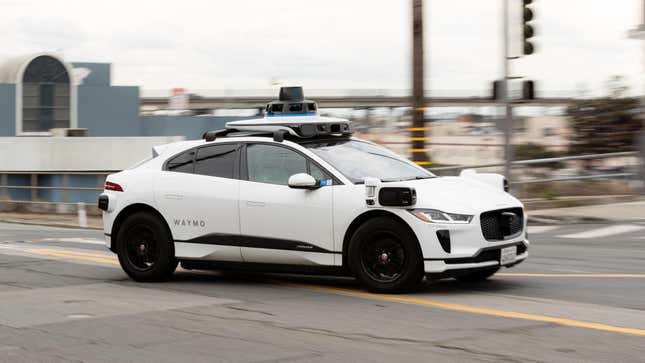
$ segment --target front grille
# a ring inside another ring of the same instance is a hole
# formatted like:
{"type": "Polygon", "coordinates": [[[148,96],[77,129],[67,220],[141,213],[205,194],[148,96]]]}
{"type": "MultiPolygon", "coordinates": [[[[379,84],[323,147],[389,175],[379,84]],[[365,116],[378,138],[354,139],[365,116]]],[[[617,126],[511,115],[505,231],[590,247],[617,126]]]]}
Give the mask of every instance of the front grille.
{"type": "Polygon", "coordinates": [[[511,208],[507,209],[503,209],[485,212],[480,215],[480,224],[484,238],[488,241],[499,241],[515,237],[521,233],[524,225],[522,208],[511,208]]]}

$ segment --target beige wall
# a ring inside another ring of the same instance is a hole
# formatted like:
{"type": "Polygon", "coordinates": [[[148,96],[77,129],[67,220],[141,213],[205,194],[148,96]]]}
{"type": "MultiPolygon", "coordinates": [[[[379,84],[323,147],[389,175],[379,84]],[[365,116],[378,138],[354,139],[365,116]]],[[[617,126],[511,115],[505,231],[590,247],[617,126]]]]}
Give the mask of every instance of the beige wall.
{"type": "Polygon", "coordinates": [[[122,170],[152,155],[152,147],[172,142],[183,140],[183,137],[173,137],[6,137],[0,138],[0,171],[73,171],[122,170]]]}

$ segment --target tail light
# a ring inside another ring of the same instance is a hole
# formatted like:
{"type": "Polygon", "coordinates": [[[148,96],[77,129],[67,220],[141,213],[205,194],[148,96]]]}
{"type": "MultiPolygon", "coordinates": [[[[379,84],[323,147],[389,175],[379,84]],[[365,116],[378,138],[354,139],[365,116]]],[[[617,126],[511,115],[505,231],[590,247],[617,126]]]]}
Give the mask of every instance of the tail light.
{"type": "Polygon", "coordinates": [[[123,189],[119,184],[107,181],[106,181],[104,185],[104,189],[107,190],[121,192],[123,192],[123,189]]]}

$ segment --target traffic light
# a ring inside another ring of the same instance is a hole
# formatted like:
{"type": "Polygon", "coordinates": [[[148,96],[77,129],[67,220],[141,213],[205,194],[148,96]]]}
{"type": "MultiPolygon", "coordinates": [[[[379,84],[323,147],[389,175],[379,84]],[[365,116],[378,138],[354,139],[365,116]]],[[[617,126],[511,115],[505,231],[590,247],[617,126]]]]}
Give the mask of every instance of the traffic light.
{"type": "Polygon", "coordinates": [[[535,34],[534,29],[532,22],[534,18],[534,14],[533,10],[530,5],[533,3],[533,0],[522,0],[522,16],[523,20],[522,23],[523,27],[522,31],[523,37],[523,55],[529,55],[534,53],[535,49],[534,45],[531,41],[535,34]]]}

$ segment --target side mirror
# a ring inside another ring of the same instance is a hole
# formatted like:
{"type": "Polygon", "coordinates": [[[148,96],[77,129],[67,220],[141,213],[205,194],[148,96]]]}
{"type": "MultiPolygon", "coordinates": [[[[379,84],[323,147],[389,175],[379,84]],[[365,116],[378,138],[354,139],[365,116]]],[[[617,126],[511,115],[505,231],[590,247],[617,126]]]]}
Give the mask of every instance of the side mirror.
{"type": "Polygon", "coordinates": [[[316,189],[319,187],[318,183],[315,178],[308,174],[304,173],[301,173],[290,176],[288,180],[288,187],[296,189],[316,189]]]}

